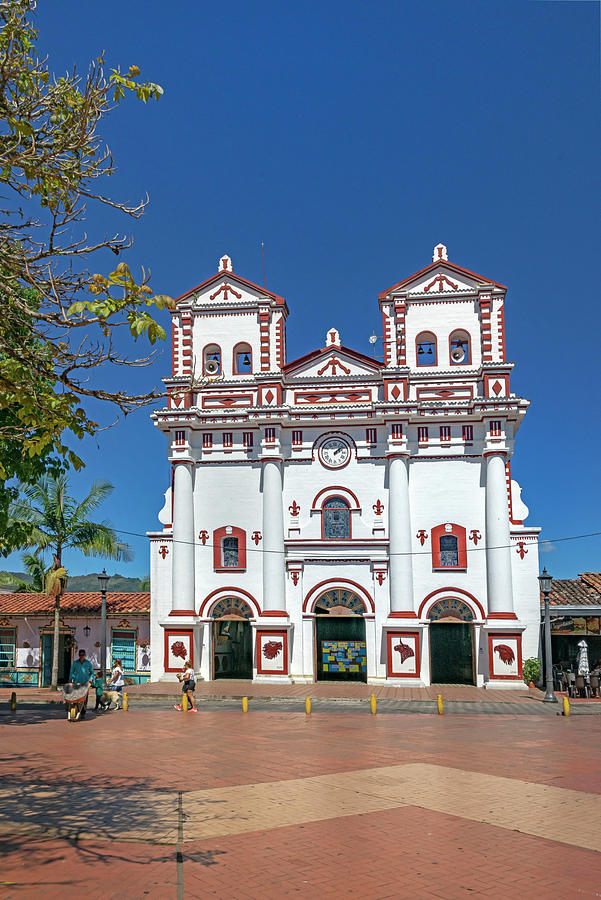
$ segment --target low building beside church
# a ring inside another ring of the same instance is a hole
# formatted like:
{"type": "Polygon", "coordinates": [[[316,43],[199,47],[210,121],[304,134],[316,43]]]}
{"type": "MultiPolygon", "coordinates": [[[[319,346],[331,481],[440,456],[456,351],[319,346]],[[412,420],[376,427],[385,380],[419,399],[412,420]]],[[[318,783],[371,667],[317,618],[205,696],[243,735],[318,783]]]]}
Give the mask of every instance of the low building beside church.
{"type": "Polygon", "coordinates": [[[173,479],[159,517],[163,529],[150,533],[152,680],[173,679],[188,656],[202,679],[237,677],[265,681],[358,680],[416,686],[444,682],[523,688],[522,659],[539,654],[538,528],[523,524],[528,514],[510,470],[515,439],[529,402],[511,392],[505,341],[505,286],[449,261],[445,245],[436,245],[431,263],[379,293],[383,350],[381,360],[346,347],[336,326],[328,330],[323,345],[292,361],[286,358],[287,301],[235,273],[229,256],[221,257],[217,273],[179,297],[172,315],[172,374],[166,378],[169,405],[152,416],[166,438],[173,479]]]}
{"type": "MultiPolygon", "coordinates": [[[[51,684],[54,633],[54,597],[36,593],[0,593],[0,686],[31,687],[45,687],[51,684]]],[[[106,592],[106,641],[107,649],[106,668],[111,667],[114,659],[121,658],[127,684],[145,683],[150,677],[149,617],[150,597],[148,592],[126,593],[106,592]]],[[[88,658],[96,670],[100,669],[101,655],[101,592],[66,592],[61,600],[59,639],[59,684],[67,681],[72,663],[80,648],[85,649],[88,658]]]]}

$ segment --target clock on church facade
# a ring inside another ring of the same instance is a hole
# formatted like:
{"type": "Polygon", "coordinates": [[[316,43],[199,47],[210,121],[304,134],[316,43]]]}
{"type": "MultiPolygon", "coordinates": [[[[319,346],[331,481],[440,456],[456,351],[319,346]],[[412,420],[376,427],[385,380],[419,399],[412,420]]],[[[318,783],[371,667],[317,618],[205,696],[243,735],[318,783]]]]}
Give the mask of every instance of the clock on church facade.
{"type": "Polygon", "coordinates": [[[505,337],[505,286],[449,261],[445,245],[438,244],[430,263],[378,294],[381,328],[373,356],[345,346],[336,327],[327,331],[324,344],[291,361],[286,356],[287,301],[235,273],[229,256],[222,256],[216,273],[177,299],[172,315],[172,371],[166,378],[168,405],[151,416],[167,440],[172,476],[159,517],[162,529],[150,533],[152,646],[166,649],[152,655],[152,679],[176,679],[171,646],[181,643],[201,679],[237,677],[266,681],[358,680],[396,684],[469,683],[485,687],[523,687],[521,659],[538,654],[539,599],[537,577],[538,528],[523,523],[528,513],[510,469],[516,435],[529,403],[511,392],[505,337]]]}

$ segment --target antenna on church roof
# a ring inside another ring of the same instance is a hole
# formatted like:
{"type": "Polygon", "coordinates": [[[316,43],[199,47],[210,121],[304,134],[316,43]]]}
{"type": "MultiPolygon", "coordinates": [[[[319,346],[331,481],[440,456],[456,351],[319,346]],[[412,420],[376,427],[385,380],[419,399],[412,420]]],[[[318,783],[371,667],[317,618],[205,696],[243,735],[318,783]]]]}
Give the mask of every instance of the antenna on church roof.
{"type": "Polygon", "coordinates": [[[264,242],[261,242],[262,252],[262,256],[263,276],[264,288],[266,287],[265,266],[265,259],[264,242]]]}
{"type": "Polygon", "coordinates": [[[444,244],[440,243],[434,247],[432,261],[435,262],[439,260],[448,260],[448,255],[447,248],[444,244]]]}

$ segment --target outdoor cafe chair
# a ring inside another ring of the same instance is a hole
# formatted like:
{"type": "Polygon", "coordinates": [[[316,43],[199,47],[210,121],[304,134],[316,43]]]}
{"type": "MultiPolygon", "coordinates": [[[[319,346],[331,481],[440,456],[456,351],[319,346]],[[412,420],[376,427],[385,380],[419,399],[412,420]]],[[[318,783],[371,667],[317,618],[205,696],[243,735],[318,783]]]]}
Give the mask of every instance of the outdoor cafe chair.
{"type": "Polygon", "coordinates": [[[571,672],[567,672],[567,690],[568,696],[574,697],[577,696],[576,691],[576,676],[571,672]]]}
{"type": "Polygon", "coordinates": [[[590,687],[592,695],[598,697],[599,695],[599,685],[600,683],[598,675],[590,675],[590,687]]]}
{"type": "Polygon", "coordinates": [[[584,695],[588,698],[590,695],[590,690],[588,685],[583,675],[577,675],[575,681],[575,685],[577,696],[581,696],[581,693],[584,692],[584,695]]]}
{"type": "Polygon", "coordinates": [[[561,692],[567,691],[567,681],[565,673],[560,670],[555,670],[554,675],[554,690],[561,692]]]}

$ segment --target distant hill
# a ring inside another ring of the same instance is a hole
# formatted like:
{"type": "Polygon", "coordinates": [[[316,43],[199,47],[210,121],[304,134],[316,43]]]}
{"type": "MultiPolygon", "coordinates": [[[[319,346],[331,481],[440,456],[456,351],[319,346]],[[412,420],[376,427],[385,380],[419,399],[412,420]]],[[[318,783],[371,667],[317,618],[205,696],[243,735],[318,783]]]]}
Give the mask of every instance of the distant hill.
{"type": "MultiPolygon", "coordinates": [[[[142,580],[138,578],[133,578],[116,574],[111,576],[108,586],[108,591],[112,593],[120,593],[139,592],[147,588],[142,588],[142,580]]],[[[98,573],[91,573],[89,574],[69,577],[67,585],[67,592],[94,592],[99,591],[98,573]]],[[[29,576],[24,573],[11,571],[7,574],[17,577],[25,581],[30,582],[29,576]]],[[[0,590],[3,592],[11,592],[11,585],[5,585],[0,590]]]]}

